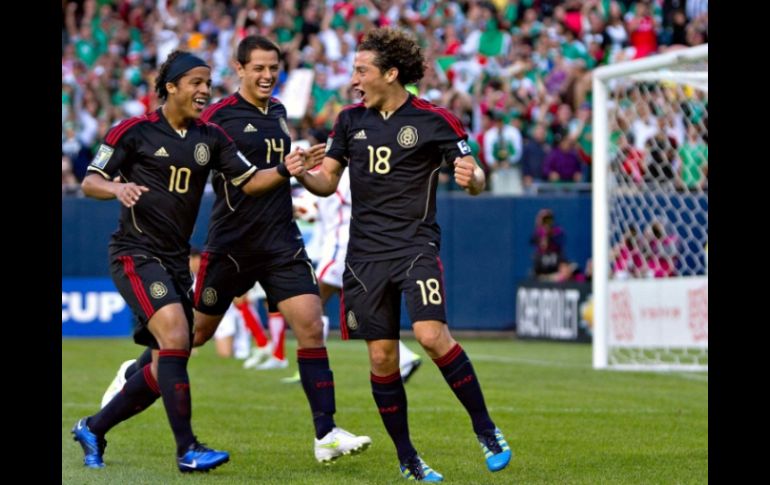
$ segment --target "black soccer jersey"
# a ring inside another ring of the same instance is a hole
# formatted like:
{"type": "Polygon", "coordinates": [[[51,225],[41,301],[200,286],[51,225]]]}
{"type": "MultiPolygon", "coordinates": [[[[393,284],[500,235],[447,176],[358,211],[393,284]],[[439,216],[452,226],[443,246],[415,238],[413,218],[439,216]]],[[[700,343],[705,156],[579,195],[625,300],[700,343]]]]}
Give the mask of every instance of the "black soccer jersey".
{"type": "Polygon", "coordinates": [[[242,184],[257,170],[240,152],[219,126],[198,120],[190,124],[184,136],[173,129],[159,109],[144,116],[132,118],[122,122],[110,130],[88,170],[110,179],[119,174],[123,182],[132,182],[149,188],[132,208],[122,206],[118,229],[112,236],[111,246],[117,251],[141,248],[166,256],[176,257],[189,255],[189,240],[197,216],[202,195],[209,173],[213,169],[223,172],[236,185],[242,184]]]}
{"type": "Polygon", "coordinates": [[[377,110],[365,108],[362,104],[351,106],[340,113],[327,145],[326,155],[349,167],[351,184],[352,210],[348,259],[352,261],[388,259],[413,253],[420,245],[431,244],[438,250],[440,243],[440,230],[435,218],[436,205],[435,200],[438,171],[443,161],[453,163],[454,159],[469,154],[470,150],[466,142],[467,136],[459,120],[448,111],[410,94],[408,100],[385,120],[377,110]]]}
{"type": "MultiPolygon", "coordinates": [[[[260,197],[249,197],[225,182],[222,174],[215,173],[212,181],[216,196],[209,227],[206,249],[210,251],[224,251],[236,253],[274,253],[297,249],[303,244],[301,233],[292,217],[292,200],[289,180],[260,197]]],[[[207,108],[201,118],[218,124],[233,138],[240,151],[259,169],[271,168],[281,164],[292,148],[286,118],[286,109],[277,99],[271,98],[265,112],[247,101],[237,92],[207,108]]]]}

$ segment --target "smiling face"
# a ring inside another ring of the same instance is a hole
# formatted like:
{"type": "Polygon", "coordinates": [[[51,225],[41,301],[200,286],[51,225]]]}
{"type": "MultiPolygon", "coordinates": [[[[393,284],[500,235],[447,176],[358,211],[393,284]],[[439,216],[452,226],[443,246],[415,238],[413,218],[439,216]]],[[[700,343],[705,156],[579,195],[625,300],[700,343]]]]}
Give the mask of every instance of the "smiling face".
{"type": "Polygon", "coordinates": [[[358,51],[355,56],[351,86],[356,94],[360,96],[361,100],[367,108],[381,109],[387,100],[387,96],[392,84],[397,76],[397,70],[390,69],[384,73],[375,65],[376,52],[370,51],[358,51]]]}
{"type": "Polygon", "coordinates": [[[278,53],[273,50],[254,49],[250,53],[248,62],[244,65],[236,62],[237,72],[241,81],[240,94],[251,103],[260,106],[266,106],[268,101],[272,94],[277,81],[280,67],[278,53]]]}
{"type": "Polygon", "coordinates": [[[200,66],[189,70],[180,78],[174,83],[167,83],[166,88],[168,92],[167,104],[171,105],[181,118],[188,119],[193,119],[198,118],[208,102],[211,95],[211,73],[210,68],[204,66],[200,66]]]}

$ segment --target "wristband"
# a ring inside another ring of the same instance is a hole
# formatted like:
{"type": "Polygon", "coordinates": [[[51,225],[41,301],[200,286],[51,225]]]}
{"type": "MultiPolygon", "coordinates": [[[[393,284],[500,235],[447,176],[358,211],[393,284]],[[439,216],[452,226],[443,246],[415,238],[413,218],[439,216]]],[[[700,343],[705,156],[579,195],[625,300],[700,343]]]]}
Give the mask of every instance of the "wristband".
{"type": "Polygon", "coordinates": [[[291,175],[288,169],[285,165],[285,164],[281,163],[276,167],[277,169],[278,174],[286,178],[290,178],[292,176],[291,175]]]}

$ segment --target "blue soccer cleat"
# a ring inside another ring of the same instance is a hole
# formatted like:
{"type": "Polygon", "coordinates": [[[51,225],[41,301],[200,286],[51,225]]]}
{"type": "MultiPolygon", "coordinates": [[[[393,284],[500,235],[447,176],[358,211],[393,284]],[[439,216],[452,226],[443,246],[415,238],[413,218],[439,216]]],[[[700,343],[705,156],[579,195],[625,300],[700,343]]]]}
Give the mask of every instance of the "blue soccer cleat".
{"type": "Polygon", "coordinates": [[[507,466],[511,459],[512,454],[508,445],[501,431],[497,427],[495,429],[476,436],[478,439],[485,456],[487,466],[490,471],[495,472],[501,470],[507,466]]]}
{"type": "Polygon", "coordinates": [[[97,469],[105,466],[102,458],[107,442],[103,437],[99,437],[89,430],[87,423],[87,418],[81,418],[75,425],[70,432],[74,435],[73,440],[79,442],[84,452],[84,466],[97,469]]]}
{"type": "Polygon", "coordinates": [[[182,456],[177,458],[178,466],[179,470],[184,473],[191,472],[208,471],[213,469],[224,463],[228,462],[230,457],[228,452],[210,449],[196,440],[189,447],[187,452],[182,456]]]}
{"type": "Polygon", "coordinates": [[[401,473],[404,478],[412,481],[439,482],[443,481],[443,476],[431,468],[417,455],[405,463],[401,463],[400,466],[401,473]]]}

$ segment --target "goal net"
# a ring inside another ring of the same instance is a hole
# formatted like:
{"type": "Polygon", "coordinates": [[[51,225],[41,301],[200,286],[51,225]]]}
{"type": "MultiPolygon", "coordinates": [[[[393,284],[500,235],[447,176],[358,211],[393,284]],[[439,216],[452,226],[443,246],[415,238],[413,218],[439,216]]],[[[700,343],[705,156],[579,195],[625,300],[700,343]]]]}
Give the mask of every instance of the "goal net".
{"type": "Polygon", "coordinates": [[[605,67],[594,70],[593,85],[593,315],[593,367],[623,370],[708,370],[708,44],[605,67]]]}

